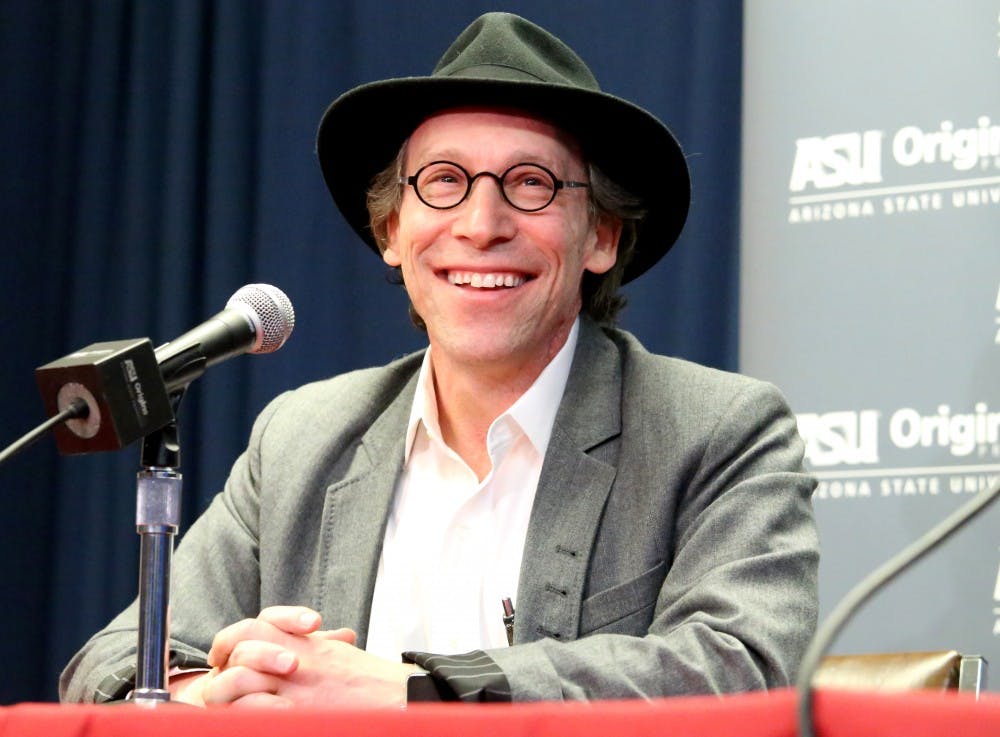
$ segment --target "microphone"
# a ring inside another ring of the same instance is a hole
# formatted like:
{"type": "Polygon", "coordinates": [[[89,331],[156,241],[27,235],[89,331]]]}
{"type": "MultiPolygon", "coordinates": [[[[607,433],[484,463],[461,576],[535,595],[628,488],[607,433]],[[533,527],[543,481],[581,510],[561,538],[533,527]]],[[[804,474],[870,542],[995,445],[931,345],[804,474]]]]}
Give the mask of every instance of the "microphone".
{"type": "Polygon", "coordinates": [[[294,310],[288,297],[278,288],[265,284],[250,284],[239,289],[228,301],[225,309],[195,328],[156,349],[155,356],[168,393],[187,385],[204,373],[205,369],[231,357],[245,353],[260,354],[274,352],[283,345],[293,330],[295,321],[294,310]]]}
{"type": "Polygon", "coordinates": [[[222,311],[200,325],[154,350],[148,338],[96,343],[36,369],[35,377],[49,416],[73,410],[73,418],[53,429],[59,453],[70,454],[117,450],[175,420],[171,397],[184,389],[210,366],[243,353],[270,353],[281,347],[294,329],[294,310],[287,296],[279,288],[264,284],[250,284],[233,294],[222,311]]]}

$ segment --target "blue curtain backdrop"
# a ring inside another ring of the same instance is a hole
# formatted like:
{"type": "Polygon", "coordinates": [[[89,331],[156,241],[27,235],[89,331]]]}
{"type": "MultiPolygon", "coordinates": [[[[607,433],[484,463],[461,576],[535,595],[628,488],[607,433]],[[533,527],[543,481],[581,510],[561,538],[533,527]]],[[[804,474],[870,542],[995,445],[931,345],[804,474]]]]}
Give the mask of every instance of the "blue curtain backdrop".
{"type": "MultiPolygon", "coordinates": [[[[271,396],[295,385],[361,366],[382,363],[423,344],[408,323],[404,294],[386,281],[383,265],[353,236],[328,199],[313,152],[315,127],[325,106],[343,90],[373,79],[429,72],[442,50],[480,12],[501,9],[520,13],[556,32],[587,59],[606,90],[636,101],[664,119],[686,147],[695,185],[691,217],[677,249],[632,287],[623,322],[652,349],[731,370],[736,362],[738,184],[742,8],[738,2],[552,0],[538,2],[324,0],[0,1],[0,182],[4,247],[0,291],[7,301],[0,337],[6,348],[0,367],[1,446],[44,419],[32,369],[95,341],[146,336],[162,343],[215,313],[238,287],[249,282],[271,282],[288,292],[299,319],[290,343],[275,355],[238,359],[215,368],[192,388],[182,408],[186,527],[220,487],[257,413],[271,396]]],[[[57,674],[74,650],[136,594],[137,539],[134,530],[136,447],[96,456],[59,457],[48,438],[0,468],[0,703],[54,699],[57,674]]]]}

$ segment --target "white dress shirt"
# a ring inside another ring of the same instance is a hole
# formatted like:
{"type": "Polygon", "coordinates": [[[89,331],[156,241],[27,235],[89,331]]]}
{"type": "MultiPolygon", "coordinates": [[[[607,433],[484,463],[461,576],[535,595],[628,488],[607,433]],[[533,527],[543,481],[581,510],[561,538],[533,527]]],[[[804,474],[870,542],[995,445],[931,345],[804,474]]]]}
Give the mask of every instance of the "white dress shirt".
{"type": "Polygon", "coordinates": [[[474,472],[441,438],[429,349],[424,357],[408,425],[404,469],[397,486],[385,534],[374,591],[366,649],[370,652],[396,661],[404,650],[450,653],[507,646],[501,600],[509,597],[516,607],[517,586],[524,543],[534,497],[554,420],[566,385],[579,331],[578,318],[564,345],[531,386],[510,408],[492,422],[486,438],[492,468],[481,483],[474,472]]]}

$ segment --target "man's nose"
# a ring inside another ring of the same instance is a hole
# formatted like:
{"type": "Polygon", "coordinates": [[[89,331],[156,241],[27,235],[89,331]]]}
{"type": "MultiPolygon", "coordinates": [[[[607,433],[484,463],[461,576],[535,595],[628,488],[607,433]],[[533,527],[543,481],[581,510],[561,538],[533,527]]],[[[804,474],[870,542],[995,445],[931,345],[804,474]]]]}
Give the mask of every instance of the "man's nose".
{"type": "Polygon", "coordinates": [[[479,248],[487,248],[503,241],[510,240],[516,232],[516,211],[504,199],[499,180],[490,176],[479,176],[472,183],[471,191],[465,201],[458,206],[452,231],[454,236],[466,238],[479,248]]]}

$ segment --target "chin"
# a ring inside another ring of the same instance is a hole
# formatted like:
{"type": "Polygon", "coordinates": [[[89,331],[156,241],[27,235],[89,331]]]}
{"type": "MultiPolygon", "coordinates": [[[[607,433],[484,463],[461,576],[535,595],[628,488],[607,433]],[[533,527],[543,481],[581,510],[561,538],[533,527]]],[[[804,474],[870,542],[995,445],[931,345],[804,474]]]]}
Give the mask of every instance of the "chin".
{"type": "Polygon", "coordinates": [[[515,326],[508,325],[500,326],[491,326],[477,323],[467,326],[455,327],[444,330],[441,334],[445,339],[434,341],[451,355],[465,362],[479,363],[504,362],[524,353],[528,343],[527,336],[515,326]]]}

